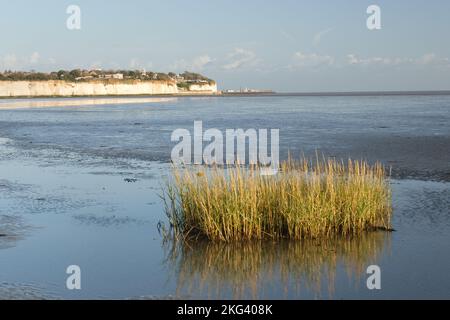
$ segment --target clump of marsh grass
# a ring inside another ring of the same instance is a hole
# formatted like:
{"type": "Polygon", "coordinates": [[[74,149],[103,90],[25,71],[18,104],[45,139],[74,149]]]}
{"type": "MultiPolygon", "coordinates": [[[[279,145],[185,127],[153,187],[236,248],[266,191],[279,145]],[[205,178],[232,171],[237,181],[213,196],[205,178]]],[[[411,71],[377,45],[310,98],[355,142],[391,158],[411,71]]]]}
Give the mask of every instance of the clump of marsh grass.
{"type": "Polygon", "coordinates": [[[379,163],[371,165],[364,161],[349,160],[345,163],[334,160],[295,161],[291,159],[282,163],[278,174],[271,176],[260,175],[262,168],[257,166],[224,168],[216,167],[188,167],[181,169],[174,168],[172,181],[167,183],[163,196],[167,215],[170,222],[170,230],[162,229],[166,237],[170,235],[179,238],[204,238],[214,241],[223,241],[227,242],[260,239],[313,239],[339,235],[346,236],[359,234],[365,231],[379,229],[390,230],[391,206],[391,191],[384,167],[379,163]]]}

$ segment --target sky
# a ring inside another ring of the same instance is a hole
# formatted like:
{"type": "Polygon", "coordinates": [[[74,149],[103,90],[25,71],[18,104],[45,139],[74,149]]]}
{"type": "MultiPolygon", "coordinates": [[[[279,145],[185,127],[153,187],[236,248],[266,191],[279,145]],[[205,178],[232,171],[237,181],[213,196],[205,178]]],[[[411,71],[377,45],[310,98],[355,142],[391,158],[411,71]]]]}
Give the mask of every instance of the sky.
{"type": "Polygon", "coordinates": [[[270,89],[281,92],[368,91],[393,90],[450,90],[450,1],[446,0],[314,0],[242,0],[238,1],[210,0],[163,0],[159,1],[145,0],[39,0],[0,0],[0,70],[25,70],[48,71],[79,68],[124,69],[142,69],[160,72],[182,72],[186,70],[201,73],[217,81],[220,89],[237,89],[241,88],[270,89]],[[378,5],[381,11],[381,29],[369,31],[366,22],[370,15],[366,12],[369,5],[378,5]],[[80,7],[80,30],[67,29],[67,20],[72,16],[65,11],[71,4],[80,7]]]}

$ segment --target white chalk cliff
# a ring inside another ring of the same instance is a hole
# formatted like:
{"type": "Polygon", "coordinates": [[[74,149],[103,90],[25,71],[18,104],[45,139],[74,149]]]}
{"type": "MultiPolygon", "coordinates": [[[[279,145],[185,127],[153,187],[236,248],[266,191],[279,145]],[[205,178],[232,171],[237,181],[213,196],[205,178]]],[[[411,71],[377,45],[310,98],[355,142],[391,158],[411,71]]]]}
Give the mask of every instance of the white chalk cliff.
{"type": "Polygon", "coordinates": [[[56,80],[48,81],[0,81],[0,97],[31,97],[60,96],[64,97],[75,96],[87,96],[132,95],[153,95],[168,94],[191,93],[202,93],[213,94],[217,93],[217,86],[215,83],[211,84],[191,84],[188,91],[179,91],[175,81],[142,81],[138,80],[94,81],[71,82],[56,80]]]}

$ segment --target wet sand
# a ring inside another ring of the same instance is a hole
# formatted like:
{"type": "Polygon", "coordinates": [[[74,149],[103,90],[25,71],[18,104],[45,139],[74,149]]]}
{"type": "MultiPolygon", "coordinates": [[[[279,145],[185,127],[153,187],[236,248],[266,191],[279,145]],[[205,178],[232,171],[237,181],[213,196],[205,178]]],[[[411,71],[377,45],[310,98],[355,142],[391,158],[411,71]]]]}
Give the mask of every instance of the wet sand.
{"type": "MultiPolygon", "coordinates": [[[[366,159],[372,162],[381,161],[391,172],[393,178],[402,179],[414,179],[434,181],[443,181],[450,182],[450,136],[427,136],[409,137],[389,135],[378,135],[366,136],[362,135],[357,137],[340,137],[337,143],[346,147],[341,149],[329,148],[325,148],[318,150],[320,154],[334,157],[338,159],[345,159],[349,158],[358,159],[366,159]]],[[[314,152],[309,151],[307,155],[314,158],[314,152]]]]}
{"type": "Polygon", "coordinates": [[[7,110],[38,108],[63,107],[70,107],[108,105],[120,104],[123,105],[130,104],[153,103],[172,102],[176,101],[176,98],[147,97],[143,98],[134,98],[124,97],[120,98],[114,97],[108,98],[67,98],[59,99],[55,98],[46,100],[37,98],[35,99],[21,100],[17,99],[11,100],[0,100],[0,109],[7,110]]]}
{"type": "Polygon", "coordinates": [[[178,298],[196,299],[200,298],[325,299],[364,299],[449,298],[450,279],[447,275],[450,267],[449,165],[450,155],[450,98],[445,96],[389,97],[312,97],[180,98],[175,101],[105,105],[62,106],[0,110],[0,233],[7,235],[0,238],[0,298],[13,299],[22,297],[79,299],[178,298]],[[157,223],[165,218],[160,197],[161,184],[170,172],[171,131],[178,128],[192,130],[193,120],[203,120],[205,128],[280,128],[281,154],[284,158],[289,150],[313,156],[316,150],[338,158],[366,158],[372,161],[380,160],[393,169],[393,225],[397,232],[385,234],[370,234],[364,239],[343,241],[325,245],[307,243],[259,244],[237,247],[200,245],[196,248],[174,246],[163,241],[157,230],[157,223]],[[66,266],[77,263],[84,271],[83,290],[75,292],[65,289],[66,266]],[[365,268],[370,264],[380,265],[382,272],[382,291],[375,292],[367,289],[365,268]]]}

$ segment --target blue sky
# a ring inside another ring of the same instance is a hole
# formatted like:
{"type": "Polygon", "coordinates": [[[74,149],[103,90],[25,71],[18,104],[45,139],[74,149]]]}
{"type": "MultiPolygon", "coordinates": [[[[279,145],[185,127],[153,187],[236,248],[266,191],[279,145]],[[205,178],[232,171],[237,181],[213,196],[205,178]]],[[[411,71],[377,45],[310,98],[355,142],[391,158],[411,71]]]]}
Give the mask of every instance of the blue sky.
{"type": "Polygon", "coordinates": [[[78,68],[133,68],[165,72],[190,70],[203,73],[217,80],[221,88],[267,88],[279,91],[347,91],[370,90],[450,90],[450,0],[397,0],[393,1],[337,0],[304,1],[294,0],[263,1],[245,0],[238,1],[208,0],[183,1],[119,0],[48,0],[32,1],[18,0],[12,1],[0,0],[0,29],[2,40],[0,48],[0,69],[31,70],[45,71],[78,68]],[[367,7],[372,4],[380,5],[382,30],[369,31],[366,26],[367,7]],[[81,7],[81,30],[68,30],[66,8],[73,4],[81,7]]]}

